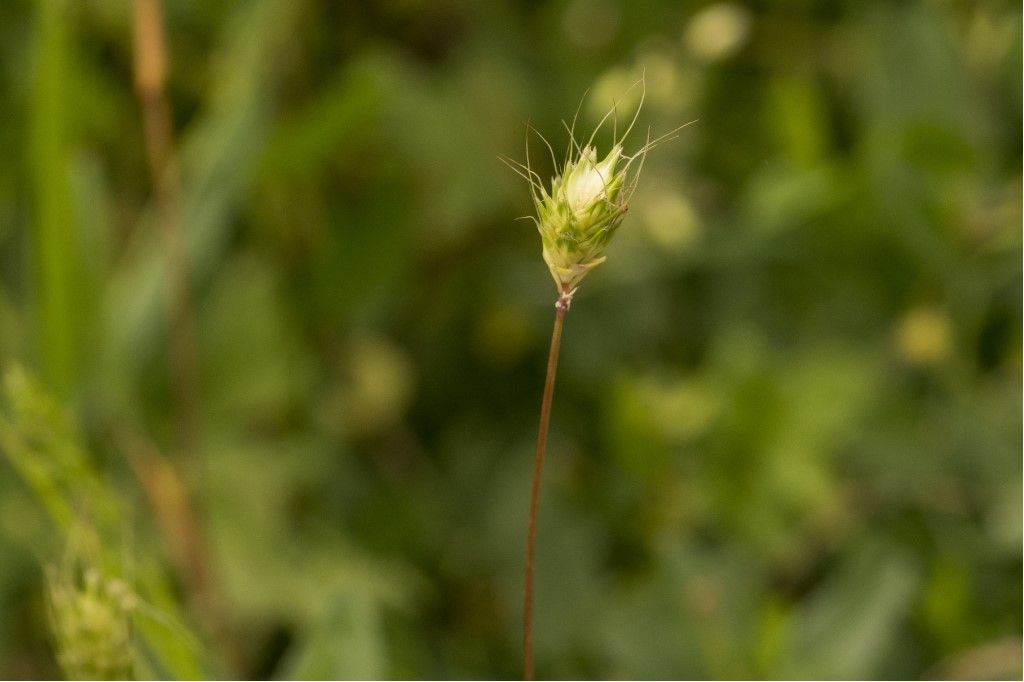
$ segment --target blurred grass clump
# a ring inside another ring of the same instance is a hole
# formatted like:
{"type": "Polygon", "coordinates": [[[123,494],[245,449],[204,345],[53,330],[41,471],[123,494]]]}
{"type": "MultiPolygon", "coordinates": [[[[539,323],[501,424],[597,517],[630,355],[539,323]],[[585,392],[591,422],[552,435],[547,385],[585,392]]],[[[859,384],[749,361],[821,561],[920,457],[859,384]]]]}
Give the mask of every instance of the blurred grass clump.
{"type": "Polygon", "coordinates": [[[0,556],[0,677],[133,675],[146,677],[486,678],[518,675],[522,531],[552,297],[531,226],[511,220],[529,211],[529,196],[496,156],[521,157],[525,121],[553,134],[590,87],[581,115],[586,129],[642,74],[648,87],[642,126],[658,133],[700,119],[652,157],[610,258],[577,297],[556,399],[537,568],[537,664],[540,677],[713,678],[1019,678],[1021,671],[1021,5],[1007,1],[947,2],[617,2],[613,0],[329,3],[321,0],[163,1],[169,71],[166,87],[180,187],[172,215],[158,200],[133,73],[132,2],[16,0],[0,3],[0,349],[0,556]],[[198,375],[184,389],[197,417],[191,440],[181,440],[180,380],[168,349],[178,327],[162,225],[170,214],[181,232],[198,375]],[[80,620],[85,609],[113,620],[91,654],[130,637],[130,659],[72,668],[95,625],[80,620]]]}

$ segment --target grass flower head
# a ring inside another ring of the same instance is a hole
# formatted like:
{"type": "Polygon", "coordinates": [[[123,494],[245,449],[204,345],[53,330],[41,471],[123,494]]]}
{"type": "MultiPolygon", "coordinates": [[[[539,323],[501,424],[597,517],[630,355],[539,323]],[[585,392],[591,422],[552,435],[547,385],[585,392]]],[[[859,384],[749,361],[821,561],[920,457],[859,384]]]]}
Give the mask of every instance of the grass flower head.
{"type": "Polygon", "coordinates": [[[659,143],[672,137],[680,128],[653,140],[648,133],[645,143],[633,153],[626,153],[624,143],[634,127],[645,100],[642,96],[628,128],[619,136],[615,125],[611,148],[602,158],[594,141],[600,129],[611,118],[617,122],[617,111],[615,106],[605,114],[585,144],[580,145],[575,136],[576,116],[571,125],[562,122],[569,134],[569,146],[564,161],[560,164],[556,161],[552,147],[540,133],[529,127],[544,143],[550,152],[555,175],[548,186],[533,168],[530,160],[528,143],[526,162],[521,163],[506,159],[502,160],[529,182],[536,215],[531,216],[541,236],[544,259],[557,286],[561,300],[569,301],[585,275],[606,260],[605,249],[622,222],[637,184],[647,152],[659,143]]]}

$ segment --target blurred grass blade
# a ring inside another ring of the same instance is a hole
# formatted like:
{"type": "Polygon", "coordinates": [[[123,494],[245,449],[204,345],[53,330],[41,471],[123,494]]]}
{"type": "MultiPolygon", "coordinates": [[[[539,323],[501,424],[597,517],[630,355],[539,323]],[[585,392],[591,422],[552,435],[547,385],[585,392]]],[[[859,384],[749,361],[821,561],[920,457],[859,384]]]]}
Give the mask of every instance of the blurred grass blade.
{"type": "Polygon", "coordinates": [[[68,130],[70,107],[68,88],[72,79],[69,4],[66,0],[37,0],[37,21],[34,51],[33,91],[29,120],[29,154],[33,200],[33,242],[38,304],[36,308],[40,359],[46,377],[61,394],[68,394],[78,371],[81,332],[80,325],[79,250],[73,227],[68,161],[68,130]]]}
{"type": "MultiPolygon", "coordinates": [[[[279,55],[293,35],[294,20],[304,3],[285,0],[264,0],[242,4],[221,37],[222,50],[213,70],[207,107],[192,129],[183,133],[180,154],[183,187],[182,212],[187,251],[193,282],[205,280],[219,260],[229,235],[231,214],[241,203],[264,147],[273,120],[272,97],[280,62],[279,55]]],[[[107,292],[106,336],[112,343],[108,349],[111,371],[134,376],[140,362],[151,355],[166,325],[165,269],[161,243],[147,226],[137,231],[107,292]]],[[[174,82],[175,66],[172,58],[169,78],[174,82]]],[[[151,209],[143,220],[153,220],[151,209]]]]}
{"type": "Polygon", "coordinates": [[[286,663],[283,671],[284,679],[386,679],[388,675],[385,663],[379,608],[373,597],[366,593],[353,593],[335,598],[322,622],[313,628],[301,643],[290,665],[286,663]]]}

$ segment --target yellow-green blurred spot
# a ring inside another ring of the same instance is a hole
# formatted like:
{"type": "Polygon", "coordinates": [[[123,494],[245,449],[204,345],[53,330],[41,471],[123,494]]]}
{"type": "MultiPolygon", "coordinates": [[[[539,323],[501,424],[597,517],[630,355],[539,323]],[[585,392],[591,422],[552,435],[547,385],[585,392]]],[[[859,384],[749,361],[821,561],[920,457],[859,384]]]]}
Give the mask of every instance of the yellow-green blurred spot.
{"type": "Polygon", "coordinates": [[[635,70],[619,66],[608,71],[601,76],[592,89],[590,95],[587,99],[587,108],[592,116],[599,118],[613,107],[617,107],[618,111],[633,111],[639,103],[643,91],[639,88],[630,88],[639,77],[635,70]]]}
{"type": "Polygon", "coordinates": [[[897,331],[897,341],[898,349],[902,357],[911,363],[921,365],[934,364],[948,357],[952,346],[950,319],[943,311],[925,307],[920,307],[910,311],[899,321],[897,331]]]}
{"type": "Polygon", "coordinates": [[[352,344],[347,366],[348,383],[343,397],[344,423],[350,432],[363,435],[378,431],[394,424],[402,418],[411,398],[414,385],[412,367],[404,351],[387,339],[375,336],[362,336],[356,338],[352,344]]]}
{"type": "Polygon", "coordinates": [[[48,570],[48,582],[50,613],[58,660],[67,677],[71,679],[129,679],[132,675],[132,647],[131,614],[138,604],[136,596],[124,581],[108,574],[80,556],[74,556],[63,566],[48,570]]]}
{"type": "Polygon", "coordinates": [[[699,236],[699,229],[696,213],[689,201],[681,193],[670,191],[663,191],[649,197],[642,205],[642,225],[651,240],[666,251],[675,252],[682,251],[694,243],[699,236]]]}
{"type": "Polygon", "coordinates": [[[717,61],[731,56],[741,48],[748,37],[751,25],[750,11],[734,3],[718,3],[708,7],[694,16],[685,29],[684,38],[685,45],[695,57],[708,62],[717,61]]]}

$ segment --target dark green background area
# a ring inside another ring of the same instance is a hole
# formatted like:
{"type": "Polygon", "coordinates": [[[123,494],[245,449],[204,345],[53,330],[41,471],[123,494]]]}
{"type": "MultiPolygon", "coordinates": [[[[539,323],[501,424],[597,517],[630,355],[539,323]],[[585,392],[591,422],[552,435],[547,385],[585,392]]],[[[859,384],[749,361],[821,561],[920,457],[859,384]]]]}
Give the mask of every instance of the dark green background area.
{"type": "MultiPolygon", "coordinates": [[[[593,0],[380,0],[163,0],[170,60],[168,92],[175,121],[199,370],[199,434],[191,492],[229,635],[212,637],[123,446],[126,431],[172,453],[175,425],[165,267],[132,72],[132,4],[126,0],[3,0],[0,8],[0,365],[7,382],[0,405],[0,678],[60,676],[53,628],[70,617],[48,592],[45,566],[74,578],[74,561],[96,566],[129,586],[135,675],[302,678],[514,678],[520,674],[522,559],[533,445],[555,294],[532,223],[528,188],[497,157],[523,158],[528,120],[563,153],[569,120],[585,91],[578,128],[588,132],[617,98],[625,118],[645,77],[645,107],[628,146],[697,119],[650,154],[629,212],[602,265],[586,279],[566,319],[538,537],[536,636],[538,676],[572,678],[1009,678],[1021,676],[1021,145],[1021,10],[1018,2],[767,0],[729,3],[593,0]]],[[[553,172],[545,147],[534,138],[530,159],[544,178],[553,172]]],[[[100,645],[78,640],[87,657],[100,645]]]]}

